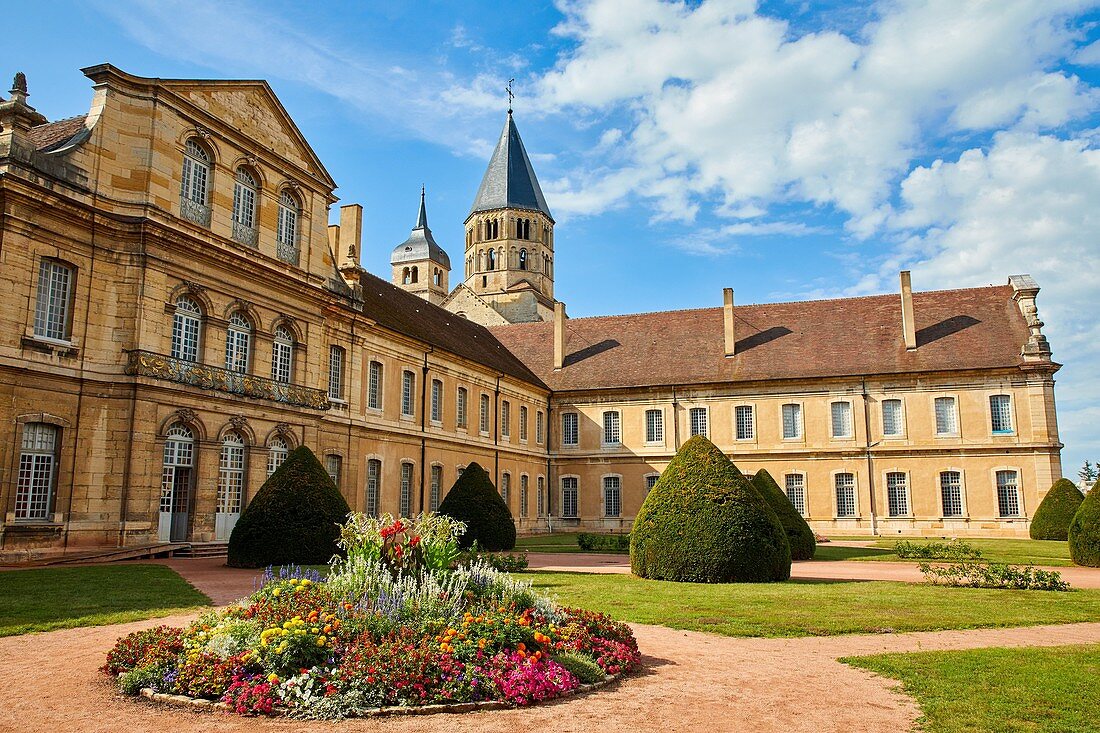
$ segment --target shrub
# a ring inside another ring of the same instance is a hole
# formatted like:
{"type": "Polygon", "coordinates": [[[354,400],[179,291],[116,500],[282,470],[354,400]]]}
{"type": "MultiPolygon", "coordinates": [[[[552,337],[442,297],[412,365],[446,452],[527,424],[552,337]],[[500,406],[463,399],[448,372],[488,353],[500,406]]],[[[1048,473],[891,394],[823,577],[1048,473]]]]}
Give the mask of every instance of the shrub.
{"type": "Polygon", "coordinates": [[[785,494],[766,470],[761,469],[754,476],[751,483],[773,509],[786,532],[791,551],[791,560],[811,560],[816,552],[815,534],[785,494]]]}
{"type": "Polygon", "coordinates": [[[120,691],[127,695],[138,695],[143,688],[150,688],[157,692],[161,688],[166,670],[164,666],[152,664],[133,669],[120,675],[118,682],[120,691]]]}
{"type": "Polygon", "coordinates": [[[1066,541],[1070,524],[1077,510],[1085,498],[1073,481],[1063,478],[1055,482],[1035,511],[1031,523],[1029,532],[1031,539],[1066,541]]]}
{"type": "Polygon", "coordinates": [[[475,547],[462,555],[458,562],[465,567],[480,561],[496,571],[510,573],[522,572],[528,568],[529,562],[526,554],[479,552],[475,547]]]}
{"type": "Polygon", "coordinates": [[[687,582],[765,582],[785,580],[790,577],[791,553],[787,536],[777,516],[760,494],[721,451],[703,436],[695,436],[685,443],[650,491],[636,517],[631,535],[630,557],[633,572],[640,577],[687,582]]]}
{"type": "Polygon", "coordinates": [[[555,655],[553,659],[577,678],[581,684],[591,684],[605,680],[606,675],[601,667],[590,657],[584,654],[567,652],[555,655]]]}
{"type": "Polygon", "coordinates": [[[174,660],[184,649],[183,633],[181,629],[162,625],[156,627],[134,632],[117,640],[115,645],[108,653],[106,662],[101,670],[107,674],[116,675],[144,666],[155,665],[166,665],[174,660]]]}
{"type": "Polygon", "coordinates": [[[628,552],[630,548],[630,534],[610,534],[580,533],[577,539],[579,547],[583,550],[590,551],[628,552]]]}
{"type": "Polygon", "coordinates": [[[1075,514],[1069,526],[1068,537],[1069,546],[1072,559],[1078,565],[1094,567],[1100,567],[1100,481],[1098,481],[1084,499],[1075,514]]]}
{"type": "Polygon", "coordinates": [[[439,512],[466,524],[466,529],[459,539],[461,547],[468,548],[476,541],[481,548],[490,551],[512,550],[516,545],[516,527],[509,509],[497,491],[485,470],[476,462],[468,465],[439,506],[439,512]]]}
{"type": "Polygon", "coordinates": [[[937,542],[919,543],[902,540],[895,542],[894,552],[898,557],[908,559],[972,560],[976,560],[982,557],[981,551],[957,538],[947,543],[937,542]]]}
{"type": "Polygon", "coordinates": [[[938,566],[923,562],[918,565],[928,583],[932,584],[965,587],[1026,590],[1070,591],[1069,583],[1062,580],[1059,572],[1040,569],[1029,566],[1022,567],[998,563],[961,563],[944,566],[938,566]]]}
{"type": "Polygon", "coordinates": [[[351,509],[309,447],[302,446],[290,452],[281,466],[267,480],[239,518],[230,538],[228,549],[228,565],[238,567],[265,567],[269,565],[326,564],[336,553],[340,526],[351,509]]]}

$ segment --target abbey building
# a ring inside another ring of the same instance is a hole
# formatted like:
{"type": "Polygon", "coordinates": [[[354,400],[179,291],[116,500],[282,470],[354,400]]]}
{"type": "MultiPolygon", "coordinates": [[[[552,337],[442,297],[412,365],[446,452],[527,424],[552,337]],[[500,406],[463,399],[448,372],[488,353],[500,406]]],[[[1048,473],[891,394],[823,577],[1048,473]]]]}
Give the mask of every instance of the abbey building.
{"type": "Polygon", "coordinates": [[[684,440],[704,433],[748,472],[767,467],[816,530],[842,533],[1026,536],[1029,517],[1061,470],[1051,355],[1036,308],[1037,282],[1015,274],[996,287],[914,293],[904,272],[898,294],[863,298],[735,306],[731,290],[718,308],[571,319],[554,295],[555,223],[510,113],[466,220],[460,275],[430,230],[424,196],[411,234],[392,250],[390,279],[376,277],[359,266],[361,207],[336,204],[336,184],[265,81],[151,80],[102,64],[84,70],[95,90],[89,113],[51,122],[34,110],[21,74],[0,106],[0,487],[0,554],[225,540],[241,511],[291,448],[307,444],[319,457],[354,509],[405,515],[436,507],[465,466],[476,460],[492,475],[522,531],[570,528],[627,531],[647,491],[684,440]]]}

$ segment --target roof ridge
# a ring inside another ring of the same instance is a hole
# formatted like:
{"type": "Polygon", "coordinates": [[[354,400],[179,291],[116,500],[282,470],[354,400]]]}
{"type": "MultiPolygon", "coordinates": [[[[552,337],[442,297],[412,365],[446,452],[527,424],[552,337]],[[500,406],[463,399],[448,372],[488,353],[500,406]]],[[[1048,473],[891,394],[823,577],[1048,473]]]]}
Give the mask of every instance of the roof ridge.
{"type": "Polygon", "coordinates": [[[48,121],[39,125],[35,125],[29,129],[33,130],[42,127],[72,121],[78,119],[86,119],[88,115],[84,113],[51,121],[48,121]]]}

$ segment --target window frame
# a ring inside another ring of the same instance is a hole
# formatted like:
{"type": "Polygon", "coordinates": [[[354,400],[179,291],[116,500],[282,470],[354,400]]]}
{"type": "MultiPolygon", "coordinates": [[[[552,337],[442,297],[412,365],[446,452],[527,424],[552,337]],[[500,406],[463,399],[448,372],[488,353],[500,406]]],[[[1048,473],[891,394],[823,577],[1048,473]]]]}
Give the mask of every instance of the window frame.
{"type": "Polygon", "coordinates": [[[415,397],[416,381],[416,376],[415,372],[409,369],[402,369],[402,386],[401,396],[400,415],[402,419],[415,419],[416,413],[415,397]]]}
{"type": "Polygon", "coordinates": [[[240,514],[243,510],[247,487],[248,467],[248,443],[244,436],[236,430],[230,430],[223,435],[219,443],[218,476],[216,491],[216,513],[231,514],[240,514]]]}
{"type": "Polygon", "coordinates": [[[63,426],[39,420],[16,423],[21,427],[18,445],[18,462],[16,468],[13,519],[16,524],[50,523],[54,518],[60,458],[60,450],[64,432],[63,426]],[[49,434],[50,448],[38,447],[39,435],[49,434]],[[48,470],[48,476],[43,476],[43,469],[48,470]],[[46,493],[42,499],[43,488],[46,493]]]}
{"type": "Polygon", "coordinates": [[[644,415],[645,441],[646,445],[657,446],[663,446],[665,442],[664,419],[664,412],[663,408],[658,407],[646,409],[644,415]],[[656,418],[651,422],[651,416],[656,418]]]}
{"type": "Polygon", "coordinates": [[[742,403],[733,405],[733,432],[735,441],[742,442],[755,442],[757,439],[757,434],[755,429],[756,421],[756,408],[754,404],[750,403],[742,403]],[[743,436],[741,430],[741,416],[747,411],[748,417],[748,434],[743,436]]]}
{"type": "Polygon", "coordinates": [[[439,463],[434,463],[430,465],[429,484],[429,511],[433,512],[437,512],[443,497],[443,464],[439,463]]]}
{"type": "Polygon", "coordinates": [[[381,485],[383,473],[381,458],[371,456],[367,458],[366,469],[366,480],[364,484],[364,513],[371,517],[377,518],[381,516],[381,485]]]}
{"type": "Polygon", "coordinates": [[[807,474],[803,471],[788,471],[783,474],[784,481],[782,486],[782,490],[801,517],[806,518],[809,516],[808,484],[807,474]],[[795,487],[800,491],[799,503],[791,497],[791,492],[795,487]],[[798,478],[797,485],[792,485],[791,478],[798,478]],[[801,508],[798,506],[801,502],[801,508]]]}
{"type": "Polygon", "coordinates": [[[577,448],[580,444],[580,423],[578,411],[566,411],[561,413],[562,436],[561,443],[564,448],[577,448]],[[571,432],[566,423],[569,418],[572,421],[571,432]],[[567,440],[570,435],[570,431],[573,439],[571,441],[567,440]]]}
{"type": "Polygon", "coordinates": [[[505,504],[511,512],[511,472],[506,470],[501,473],[500,478],[500,484],[498,488],[498,492],[505,504]]]}
{"type": "Polygon", "coordinates": [[[853,403],[851,399],[833,399],[829,401],[830,419],[830,440],[855,440],[856,434],[853,403]],[[844,405],[847,409],[847,424],[848,432],[843,434],[836,433],[836,419],[835,408],[840,405],[844,405]]]}
{"type": "Polygon", "coordinates": [[[231,221],[243,227],[254,230],[258,229],[258,205],[260,197],[259,179],[244,165],[238,166],[234,174],[234,189],[231,221]]]}
{"type": "Polygon", "coordinates": [[[859,519],[859,483],[857,471],[836,470],[831,473],[833,490],[834,518],[840,520],[844,520],[859,519]],[[851,503],[853,511],[849,514],[841,514],[840,493],[841,488],[851,489],[852,498],[851,503]],[[851,485],[843,487],[840,485],[839,478],[845,476],[851,477],[851,485]]]}
{"type": "Polygon", "coordinates": [[[804,415],[804,404],[801,401],[797,402],[786,402],[781,404],[779,414],[781,440],[789,442],[804,442],[805,438],[804,415]],[[797,409],[794,425],[796,430],[794,435],[788,436],[786,430],[786,407],[793,407],[797,409]]]}
{"type": "Polygon", "coordinates": [[[35,306],[32,312],[32,333],[35,340],[67,346],[72,346],[72,328],[74,319],[75,293],[78,268],[73,264],[54,257],[42,257],[39,262],[38,275],[35,285],[35,306]],[[56,275],[63,272],[65,276],[63,297],[56,297],[55,285],[57,282],[56,275]],[[52,330],[59,314],[61,322],[60,331],[52,330]],[[59,332],[60,336],[52,335],[59,332]]]}
{"type": "Polygon", "coordinates": [[[622,517],[622,474],[605,474],[601,476],[601,483],[602,493],[601,497],[602,509],[602,517],[605,519],[618,519],[622,517]],[[613,504],[608,503],[609,491],[614,498],[613,504]],[[614,485],[608,485],[612,481],[614,485]]]}
{"type": "Polygon", "coordinates": [[[503,398],[500,402],[498,419],[499,433],[501,439],[510,441],[511,435],[511,401],[503,398]]]}
{"type": "Polygon", "coordinates": [[[900,469],[892,469],[883,472],[883,489],[885,493],[886,505],[886,519],[910,519],[914,517],[912,504],[911,487],[911,477],[908,471],[900,469]],[[891,500],[891,488],[897,488],[891,486],[891,476],[900,476],[902,481],[902,499],[905,503],[904,512],[895,514],[891,500]]]}
{"type": "Polygon", "coordinates": [[[463,386],[458,386],[456,390],[456,429],[464,431],[468,428],[468,411],[469,393],[467,388],[463,386]]]}
{"type": "Polygon", "coordinates": [[[934,438],[956,438],[961,437],[961,416],[959,412],[959,400],[957,394],[941,394],[932,396],[932,404],[933,432],[934,438]],[[940,431],[940,424],[939,413],[937,409],[937,405],[946,400],[950,400],[952,407],[951,415],[953,423],[953,429],[949,431],[940,431]]]}
{"type": "Polygon", "coordinates": [[[709,439],[709,427],[710,423],[709,416],[709,406],[696,406],[688,408],[688,430],[689,438],[697,435],[701,435],[709,439]],[[702,431],[696,431],[696,415],[702,415],[702,431]]]}
{"type": "Polygon", "coordinates": [[[479,434],[484,437],[490,436],[491,428],[491,401],[488,393],[482,392],[479,399],[479,434]]]}
{"type": "Polygon", "coordinates": [[[379,412],[383,411],[383,405],[384,365],[379,359],[369,359],[368,364],[367,409],[379,412]]]}
{"type": "Polygon", "coordinates": [[[602,434],[601,439],[601,447],[606,448],[618,448],[622,446],[622,411],[619,409],[602,410],[601,417],[602,434]],[[609,417],[613,418],[609,421],[609,417]]]}
{"type": "Polygon", "coordinates": [[[520,496],[519,517],[524,519],[528,518],[529,512],[529,486],[530,482],[528,473],[520,473],[520,496]]]}
{"type": "Polygon", "coordinates": [[[1002,466],[992,469],[994,496],[997,509],[996,519],[1001,520],[1016,520],[1026,518],[1023,491],[1022,470],[1015,466],[1002,466]],[[1002,487],[1001,480],[1002,474],[1013,474],[1015,494],[1013,498],[1016,505],[1016,514],[1007,514],[1002,511],[1001,491],[1002,487]]]}
{"type": "Polygon", "coordinates": [[[881,399],[880,406],[880,415],[882,436],[885,439],[897,440],[906,438],[907,432],[905,406],[904,400],[899,397],[889,397],[881,399]],[[886,410],[887,403],[896,403],[898,407],[897,418],[897,432],[887,433],[886,428],[887,419],[886,410]]]}
{"type": "Polygon", "coordinates": [[[400,464],[399,485],[399,499],[398,514],[399,518],[407,518],[412,516],[412,497],[414,474],[414,462],[410,459],[402,459],[400,464]]]}
{"type": "Polygon", "coordinates": [[[440,379],[432,379],[431,386],[430,415],[430,420],[434,426],[442,426],[442,416],[444,393],[443,381],[440,379]]]}
{"type": "Polygon", "coordinates": [[[541,410],[536,410],[536,420],[535,425],[536,445],[542,445],[545,441],[545,413],[541,410]]]}
{"type": "Polygon", "coordinates": [[[274,474],[286,459],[291,449],[288,441],[281,435],[276,434],[270,437],[266,446],[267,451],[266,464],[266,479],[274,474]]]}
{"type": "Polygon", "coordinates": [[[519,439],[520,443],[525,444],[528,442],[529,432],[529,428],[528,424],[529,418],[529,408],[525,405],[520,405],[518,413],[518,419],[519,423],[518,427],[519,439]]]}
{"type": "Polygon", "coordinates": [[[347,361],[347,351],[343,346],[336,344],[330,344],[329,351],[328,376],[328,384],[327,393],[329,401],[342,404],[346,402],[344,398],[346,365],[347,361]]]}
{"type": "Polygon", "coordinates": [[[989,407],[990,425],[990,431],[992,436],[999,437],[1016,435],[1016,422],[1014,412],[1014,402],[1012,393],[1003,392],[988,394],[987,403],[989,407]],[[994,400],[1002,398],[1007,402],[1002,412],[1002,417],[1008,421],[1008,428],[997,429],[997,411],[994,407],[994,400]]]}
{"type": "Polygon", "coordinates": [[[226,333],[225,370],[235,374],[251,374],[255,326],[251,318],[241,310],[235,310],[227,320],[226,333]]]}
{"type": "Polygon", "coordinates": [[[333,481],[334,485],[339,489],[341,485],[341,480],[343,476],[343,455],[329,452],[325,454],[324,461],[324,465],[326,472],[333,481]],[[332,459],[335,459],[335,473],[333,472],[332,459]]]}
{"type": "Polygon", "coordinates": [[[940,514],[942,519],[951,520],[967,519],[969,515],[966,498],[965,473],[962,468],[950,466],[941,469],[936,475],[939,498],[940,514]],[[948,514],[945,499],[944,475],[951,473],[957,474],[958,478],[957,488],[958,492],[959,514],[948,514]]]}
{"type": "Polygon", "coordinates": [[[563,519],[580,519],[579,505],[580,501],[579,484],[579,476],[572,474],[560,476],[560,494],[561,502],[560,506],[561,510],[560,517],[563,519]],[[566,501],[567,492],[572,492],[573,496],[572,501],[572,513],[566,513],[566,509],[571,505],[566,501]],[[567,482],[571,482],[571,486],[566,485],[567,482]]]}
{"type": "Polygon", "coordinates": [[[290,385],[294,383],[294,362],[295,340],[293,332],[285,324],[280,324],[272,331],[271,380],[277,383],[290,385]],[[281,377],[285,371],[285,379],[281,377]]]}
{"type": "Polygon", "coordinates": [[[201,304],[187,292],[178,296],[173,304],[172,325],[169,348],[169,354],[171,358],[190,363],[202,363],[202,341],[204,328],[204,315],[201,304]],[[181,301],[185,301],[193,306],[195,310],[185,308],[181,309],[181,301]],[[187,358],[188,353],[192,351],[188,346],[193,348],[193,358],[187,358]],[[193,344],[188,344],[189,338],[193,338],[193,344]]]}

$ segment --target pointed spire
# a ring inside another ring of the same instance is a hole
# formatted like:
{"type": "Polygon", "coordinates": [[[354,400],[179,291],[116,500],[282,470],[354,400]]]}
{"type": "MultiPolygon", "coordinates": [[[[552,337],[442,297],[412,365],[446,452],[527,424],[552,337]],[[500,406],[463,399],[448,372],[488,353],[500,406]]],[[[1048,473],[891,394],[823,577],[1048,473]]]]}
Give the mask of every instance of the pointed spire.
{"type": "Polygon", "coordinates": [[[422,188],[417,223],[414,229],[428,229],[425,200],[425,186],[422,185],[422,188]]]}
{"type": "Polygon", "coordinates": [[[483,211],[506,208],[518,208],[538,211],[553,219],[548,207],[510,111],[470,211],[470,215],[483,211]]]}

